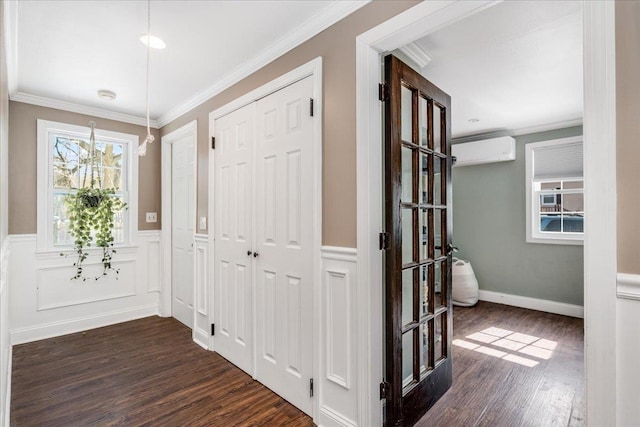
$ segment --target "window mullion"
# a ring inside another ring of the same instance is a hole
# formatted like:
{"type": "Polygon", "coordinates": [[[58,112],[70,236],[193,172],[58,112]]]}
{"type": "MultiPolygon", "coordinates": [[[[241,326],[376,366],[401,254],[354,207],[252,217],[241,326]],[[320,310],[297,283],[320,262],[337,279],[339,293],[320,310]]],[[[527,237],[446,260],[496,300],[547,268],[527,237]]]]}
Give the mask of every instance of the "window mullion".
{"type": "MultiPolygon", "coordinates": [[[[82,186],[83,171],[89,166],[86,160],[88,140],[88,134],[83,127],[61,123],[39,121],[39,127],[44,123],[48,126],[45,131],[38,133],[39,144],[46,147],[46,156],[41,157],[48,172],[46,180],[40,178],[38,186],[45,185],[46,191],[38,192],[47,198],[39,196],[38,204],[46,203],[46,207],[40,206],[41,212],[46,212],[46,216],[38,217],[39,233],[45,233],[42,247],[51,250],[71,248],[73,244],[64,244],[72,240],[68,234],[68,216],[64,202],[64,196],[76,194],[82,186]],[[40,135],[45,136],[44,141],[40,135]]],[[[137,137],[132,135],[103,131],[106,135],[96,135],[96,146],[100,145],[95,170],[103,172],[102,177],[104,182],[108,170],[115,187],[120,187],[113,195],[130,205],[138,200],[130,200],[129,176],[133,173],[130,169],[134,164],[131,158],[137,137]],[[114,156],[103,157],[107,151],[114,156]]],[[[118,220],[123,233],[116,243],[127,244],[131,236],[129,232],[133,218],[130,212],[123,211],[118,220]]]]}

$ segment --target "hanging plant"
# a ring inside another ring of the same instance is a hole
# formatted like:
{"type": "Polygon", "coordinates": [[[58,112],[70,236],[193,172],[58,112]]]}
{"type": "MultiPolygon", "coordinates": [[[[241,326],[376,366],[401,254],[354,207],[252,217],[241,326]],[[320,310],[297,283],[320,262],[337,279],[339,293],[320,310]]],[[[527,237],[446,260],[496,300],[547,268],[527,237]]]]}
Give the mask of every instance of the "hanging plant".
{"type": "Polygon", "coordinates": [[[103,274],[95,279],[105,276],[110,270],[118,274],[119,270],[112,267],[112,258],[116,251],[113,246],[114,239],[113,234],[114,216],[117,212],[126,208],[126,204],[119,199],[115,197],[115,190],[111,189],[87,188],[65,197],[65,202],[69,219],[69,232],[74,239],[75,251],[78,257],[74,265],[76,272],[72,279],[87,279],[83,274],[83,262],[87,259],[88,255],[86,248],[90,247],[93,239],[95,239],[95,245],[103,250],[102,262],[103,266],[103,274]]]}
{"type": "MultiPolygon", "coordinates": [[[[86,163],[91,165],[90,187],[78,189],[76,193],[65,196],[64,200],[69,220],[69,226],[68,230],[74,241],[74,249],[77,255],[77,261],[72,265],[76,268],[76,272],[72,279],[81,279],[86,282],[87,278],[83,273],[83,264],[89,256],[87,249],[94,239],[96,247],[102,248],[103,254],[102,258],[103,272],[101,276],[95,277],[96,280],[107,275],[110,270],[118,274],[119,270],[112,267],[112,258],[115,253],[113,232],[115,215],[126,208],[126,203],[115,196],[115,189],[111,188],[103,189],[100,173],[96,177],[93,172],[96,168],[97,158],[95,146],[94,122],[90,122],[91,130],[91,145],[88,159],[86,163]]],[[[82,185],[86,184],[87,174],[85,167],[85,174],[82,185]]]]}

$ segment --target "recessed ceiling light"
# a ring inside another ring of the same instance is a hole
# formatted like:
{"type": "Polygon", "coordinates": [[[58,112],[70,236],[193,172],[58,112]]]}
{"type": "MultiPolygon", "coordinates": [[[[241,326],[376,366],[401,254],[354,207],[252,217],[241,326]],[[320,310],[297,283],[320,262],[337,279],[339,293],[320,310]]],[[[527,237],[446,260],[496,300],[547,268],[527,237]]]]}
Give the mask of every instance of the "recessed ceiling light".
{"type": "Polygon", "coordinates": [[[166,43],[161,39],[159,37],[148,34],[143,34],[139,38],[142,43],[152,48],[157,49],[163,49],[166,47],[166,43]]]}
{"type": "Polygon", "coordinates": [[[102,99],[109,100],[114,100],[116,97],[116,93],[112,91],[108,90],[100,90],[97,92],[98,96],[102,99]]]}
{"type": "Polygon", "coordinates": [[[480,119],[476,118],[472,118],[467,121],[471,123],[476,123],[480,121],[480,119]]]}

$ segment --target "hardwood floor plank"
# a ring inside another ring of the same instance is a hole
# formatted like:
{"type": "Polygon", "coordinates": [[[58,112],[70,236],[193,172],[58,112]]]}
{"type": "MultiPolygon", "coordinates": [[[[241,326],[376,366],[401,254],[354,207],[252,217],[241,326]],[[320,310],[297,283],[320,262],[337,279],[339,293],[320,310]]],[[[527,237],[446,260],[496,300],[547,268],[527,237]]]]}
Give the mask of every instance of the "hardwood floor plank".
{"type": "Polygon", "coordinates": [[[108,327],[22,345],[14,346],[11,422],[12,426],[237,426],[272,425],[312,426],[312,419],[218,355],[202,349],[191,341],[191,331],[173,319],[151,317],[108,327]]]}
{"type": "Polygon", "coordinates": [[[584,391],[583,340],[583,320],[486,302],[480,302],[474,307],[468,308],[454,307],[454,339],[458,344],[453,346],[453,386],[416,425],[425,427],[478,426],[504,427],[521,426],[584,426],[583,395],[584,391]]]}
{"type": "MultiPolygon", "coordinates": [[[[272,426],[313,426],[312,419],[217,354],[204,350],[191,341],[191,331],[173,319],[151,317],[112,326],[17,346],[13,350],[11,426],[18,426],[272,426]]],[[[460,340],[453,348],[454,385],[417,425],[438,427],[473,426],[584,426],[583,320],[495,304],[481,302],[474,308],[454,308],[454,340],[460,340]]]]}

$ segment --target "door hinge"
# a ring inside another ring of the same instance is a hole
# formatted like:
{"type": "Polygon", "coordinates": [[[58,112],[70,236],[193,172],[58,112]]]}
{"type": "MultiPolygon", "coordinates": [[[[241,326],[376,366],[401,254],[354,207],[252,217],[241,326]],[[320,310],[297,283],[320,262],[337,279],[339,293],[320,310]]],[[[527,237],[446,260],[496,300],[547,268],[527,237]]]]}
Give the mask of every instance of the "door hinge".
{"type": "Polygon", "coordinates": [[[211,325],[211,336],[214,336],[215,334],[215,325],[213,322],[211,325]]]}
{"type": "Polygon", "coordinates": [[[380,400],[389,398],[390,389],[391,385],[388,382],[384,381],[380,383],[380,400]]]}
{"type": "Polygon", "coordinates": [[[385,101],[389,100],[388,85],[384,83],[380,83],[379,86],[379,100],[384,102],[385,101]]]}
{"type": "Polygon", "coordinates": [[[310,116],[313,117],[314,115],[314,99],[312,98],[310,98],[310,116]]]}
{"type": "Polygon", "coordinates": [[[379,248],[380,250],[384,250],[389,249],[390,245],[390,237],[388,232],[382,232],[380,233],[379,234],[379,248]]]}
{"type": "Polygon", "coordinates": [[[211,138],[212,144],[211,148],[214,149],[215,149],[215,137],[212,136],[211,138]]]}
{"type": "Polygon", "coordinates": [[[314,395],[314,389],[313,378],[311,378],[309,383],[310,391],[310,397],[313,397],[314,395]]]}

